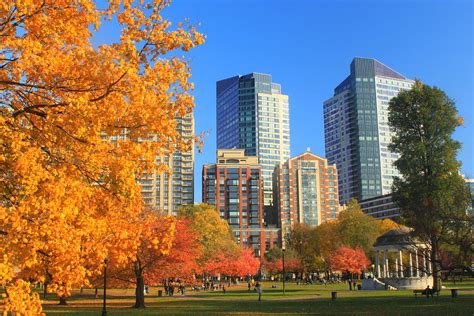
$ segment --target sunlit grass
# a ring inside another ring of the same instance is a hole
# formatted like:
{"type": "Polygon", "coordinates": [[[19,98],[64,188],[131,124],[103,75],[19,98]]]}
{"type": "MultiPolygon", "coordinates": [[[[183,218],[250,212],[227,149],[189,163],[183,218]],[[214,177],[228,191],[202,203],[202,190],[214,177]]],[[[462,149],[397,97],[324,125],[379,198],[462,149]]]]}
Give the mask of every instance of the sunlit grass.
{"type": "MultiPolygon", "coordinates": [[[[197,292],[187,291],[186,296],[164,297],[157,297],[158,288],[150,288],[150,294],[146,298],[147,309],[139,310],[131,308],[134,301],[134,289],[111,289],[107,291],[107,307],[108,315],[187,315],[191,314],[198,315],[289,315],[293,314],[346,315],[362,314],[381,315],[474,315],[474,282],[465,282],[456,284],[455,288],[466,288],[465,292],[460,290],[458,298],[452,299],[449,291],[442,291],[440,296],[433,299],[428,299],[421,297],[415,299],[412,291],[349,291],[347,285],[343,284],[325,286],[321,285],[298,285],[288,282],[285,296],[282,292],[282,284],[278,282],[278,288],[271,289],[272,282],[266,282],[264,285],[263,302],[257,302],[257,294],[253,291],[248,291],[245,284],[230,287],[225,294],[221,291],[211,292],[197,292]],[[335,301],[331,300],[331,291],[338,291],[338,297],[335,301]]],[[[94,290],[84,290],[82,294],[77,291],[68,301],[68,306],[59,306],[55,297],[51,295],[46,300],[44,306],[46,313],[52,315],[98,315],[102,308],[102,291],[98,299],[94,299],[94,290]]],[[[447,282],[446,287],[455,287],[447,282]]]]}

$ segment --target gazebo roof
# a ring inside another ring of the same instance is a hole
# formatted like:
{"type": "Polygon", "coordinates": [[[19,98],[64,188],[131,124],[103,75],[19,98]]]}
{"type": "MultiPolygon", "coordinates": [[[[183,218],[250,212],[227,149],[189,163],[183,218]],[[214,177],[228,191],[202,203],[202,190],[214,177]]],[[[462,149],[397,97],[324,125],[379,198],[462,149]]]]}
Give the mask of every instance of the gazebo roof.
{"type": "Polygon", "coordinates": [[[376,248],[380,247],[401,246],[414,246],[420,244],[420,243],[417,239],[412,237],[410,233],[413,230],[405,226],[401,226],[391,230],[378,237],[376,241],[373,246],[376,248]]]}

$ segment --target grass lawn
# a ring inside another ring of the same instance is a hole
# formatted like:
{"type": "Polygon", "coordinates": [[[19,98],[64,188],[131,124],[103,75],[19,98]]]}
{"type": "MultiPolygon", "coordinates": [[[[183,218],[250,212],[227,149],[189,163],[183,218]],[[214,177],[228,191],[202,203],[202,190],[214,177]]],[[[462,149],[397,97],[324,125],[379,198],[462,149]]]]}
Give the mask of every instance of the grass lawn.
{"type": "MultiPolygon", "coordinates": [[[[432,299],[427,299],[423,297],[414,298],[412,291],[348,291],[348,286],[343,284],[337,285],[297,285],[293,283],[287,283],[285,296],[283,296],[281,282],[276,290],[271,288],[272,283],[268,282],[263,284],[263,301],[258,303],[256,292],[248,292],[245,284],[228,288],[226,294],[219,292],[195,292],[187,291],[186,296],[162,297],[156,297],[158,288],[150,288],[151,295],[146,296],[147,309],[137,310],[129,307],[134,303],[134,289],[108,289],[107,306],[108,315],[241,315],[294,315],[298,314],[315,315],[470,315],[474,315],[474,282],[457,283],[455,287],[449,283],[443,284],[448,288],[466,289],[459,292],[459,297],[452,300],[449,290],[442,291],[439,297],[432,299]],[[337,300],[331,301],[331,291],[338,291],[337,300]]],[[[102,304],[102,297],[95,299],[92,290],[85,290],[83,294],[75,293],[68,301],[68,306],[57,306],[58,300],[53,296],[48,297],[44,303],[44,310],[49,315],[100,315],[102,304]]]]}

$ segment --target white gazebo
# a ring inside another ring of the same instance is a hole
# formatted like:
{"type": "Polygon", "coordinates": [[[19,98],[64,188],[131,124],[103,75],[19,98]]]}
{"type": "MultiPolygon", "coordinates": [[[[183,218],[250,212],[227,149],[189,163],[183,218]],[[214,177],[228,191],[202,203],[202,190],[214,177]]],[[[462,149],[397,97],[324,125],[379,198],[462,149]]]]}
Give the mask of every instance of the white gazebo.
{"type": "Polygon", "coordinates": [[[431,288],[433,284],[433,278],[431,272],[431,268],[430,253],[426,245],[410,235],[411,231],[408,227],[402,227],[390,230],[378,238],[374,244],[375,257],[374,274],[375,278],[372,282],[368,281],[365,285],[365,289],[379,289],[382,285],[385,289],[392,287],[398,289],[424,289],[428,284],[431,288]],[[393,253],[396,254],[394,259],[393,253]],[[404,263],[404,258],[407,259],[404,263]]]}

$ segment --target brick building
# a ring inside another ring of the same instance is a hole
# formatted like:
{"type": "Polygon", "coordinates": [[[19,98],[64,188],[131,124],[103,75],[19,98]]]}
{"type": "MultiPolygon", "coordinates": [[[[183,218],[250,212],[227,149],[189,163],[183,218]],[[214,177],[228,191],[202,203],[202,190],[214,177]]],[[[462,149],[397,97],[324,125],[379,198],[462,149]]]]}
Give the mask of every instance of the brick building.
{"type": "Polygon", "coordinates": [[[243,149],[223,149],[217,151],[217,163],[203,165],[202,202],[215,205],[222,218],[227,220],[239,244],[244,247],[253,247],[256,256],[263,256],[265,251],[277,244],[279,239],[279,229],[265,226],[263,215],[263,189],[262,168],[258,163],[257,156],[245,156],[243,149]]]}

